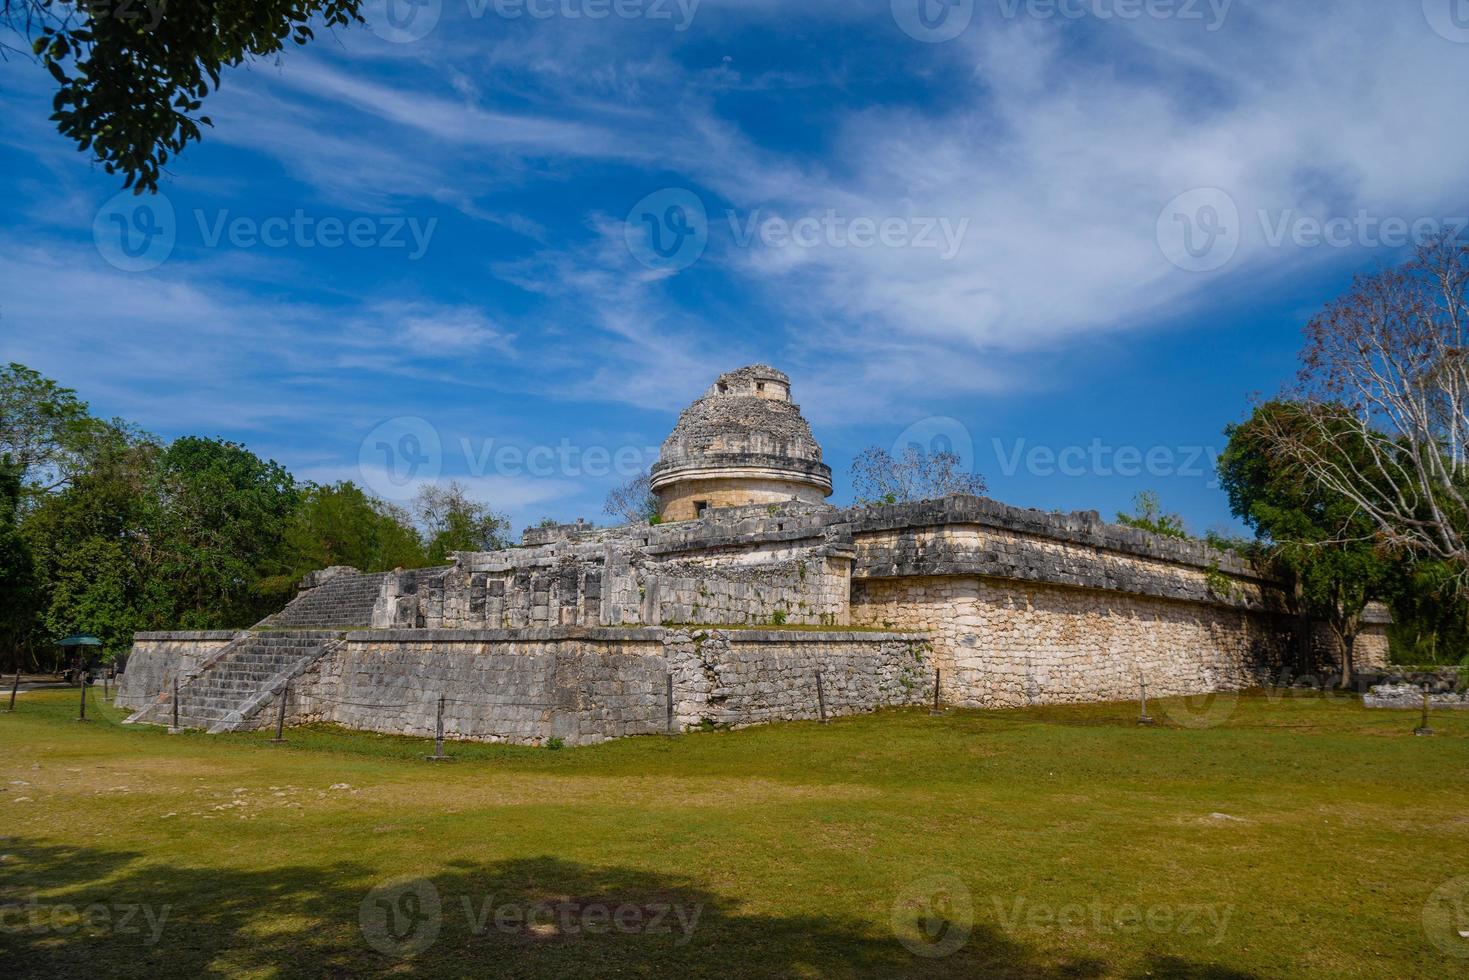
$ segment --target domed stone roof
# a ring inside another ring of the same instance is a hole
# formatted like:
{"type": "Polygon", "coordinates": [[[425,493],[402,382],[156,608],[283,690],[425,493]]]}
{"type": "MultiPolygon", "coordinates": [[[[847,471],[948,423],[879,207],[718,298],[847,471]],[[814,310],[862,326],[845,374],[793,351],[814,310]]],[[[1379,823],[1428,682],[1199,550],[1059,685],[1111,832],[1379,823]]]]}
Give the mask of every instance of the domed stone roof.
{"type": "Polygon", "coordinates": [[[790,400],[791,381],[786,374],[767,365],[754,365],[721,375],[708,390],[682,413],[677,425],[662,446],[659,462],[652,469],[652,488],[661,494],[676,483],[697,480],[788,482],[824,497],[831,493],[831,470],[822,461],[822,452],[798,406],[790,400]]]}

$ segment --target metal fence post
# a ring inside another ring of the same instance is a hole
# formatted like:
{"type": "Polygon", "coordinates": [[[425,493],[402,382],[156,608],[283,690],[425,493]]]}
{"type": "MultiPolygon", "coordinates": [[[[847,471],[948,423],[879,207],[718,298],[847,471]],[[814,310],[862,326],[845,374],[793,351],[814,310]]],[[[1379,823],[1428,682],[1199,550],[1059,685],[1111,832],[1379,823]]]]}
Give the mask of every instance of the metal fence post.
{"type": "Polygon", "coordinates": [[[180,729],[179,720],[179,687],[176,673],[172,681],[172,728],[175,732],[180,729]]]}
{"type": "Polygon", "coordinates": [[[441,694],[437,700],[435,750],[434,755],[425,757],[430,761],[437,762],[446,762],[452,760],[444,754],[444,715],[446,699],[441,694]]]}
{"type": "Polygon", "coordinates": [[[1147,700],[1147,695],[1145,677],[1140,670],[1139,675],[1140,697],[1140,714],[1137,724],[1141,726],[1151,726],[1156,722],[1148,715],[1147,700]]]}
{"type": "Polygon", "coordinates": [[[827,724],[827,715],[822,676],[820,671],[816,671],[816,683],[820,723],[827,724]]]}
{"type": "Polygon", "coordinates": [[[80,691],[80,707],[78,721],[83,722],[87,721],[86,714],[87,673],[83,671],[79,673],[80,691]]]}
{"type": "Polygon", "coordinates": [[[1414,734],[1421,737],[1432,736],[1436,733],[1429,727],[1430,698],[1431,698],[1429,686],[1425,684],[1423,692],[1422,713],[1420,726],[1415,730],[1414,734]]]}
{"type": "Polygon", "coordinates": [[[287,703],[290,691],[290,684],[288,680],[280,694],[277,717],[275,738],[271,740],[271,744],[283,744],[285,740],[283,734],[287,703]]]}
{"type": "Polygon", "coordinates": [[[667,734],[674,734],[675,728],[674,678],[671,672],[667,675],[666,688],[667,734]]]}
{"type": "Polygon", "coordinates": [[[932,710],[930,715],[935,716],[942,714],[940,705],[941,679],[941,669],[935,669],[935,684],[932,710]]]}

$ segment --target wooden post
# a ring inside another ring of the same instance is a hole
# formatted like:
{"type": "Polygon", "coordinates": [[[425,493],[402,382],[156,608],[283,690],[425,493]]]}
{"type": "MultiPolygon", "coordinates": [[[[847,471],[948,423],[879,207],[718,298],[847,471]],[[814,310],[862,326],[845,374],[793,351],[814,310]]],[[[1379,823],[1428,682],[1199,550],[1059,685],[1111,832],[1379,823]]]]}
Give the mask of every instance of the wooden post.
{"type": "Polygon", "coordinates": [[[17,667],[16,675],[14,680],[10,696],[8,712],[14,712],[21,678],[21,669],[17,667]]]}
{"type": "Polygon", "coordinates": [[[109,674],[108,670],[104,668],[102,673],[104,684],[104,702],[110,699],[109,686],[109,674]]]}
{"type": "Polygon", "coordinates": [[[172,731],[178,731],[180,727],[179,722],[179,687],[176,673],[172,680],[172,731]]]}
{"type": "Polygon", "coordinates": [[[941,678],[941,669],[936,669],[935,674],[935,683],[933,705],[931,712],[931,716],[937,716],[942,714],[940,706],[941,678]]]}
{"type": "Polygon", "coordinates": [[[426,757],[429,761],[438,762],[447,762],[452,760],[444,754],[444,714],[446,699],[441,694],[437,702],[435,748],[434,755],[426,757]]]}
{"type": "Polygon", "coordinates": [[[1415,730],[1414,735],[1422,737],[1435,736],[1435,732],[1429,726],[1430,698],[1431,696],[1429,686],[1425,684],[1423,692],[1422,713],[1420,726],[1415,730]]]}
{"type": "Polygon", "coordinates": [[[1140,715],[1137,724],[1141,726],[1151,726],[1155,724],[1154,720],[1148,715],[1146,683],[1144,676],[1140,670],[1139,674],[1140,696],[1140,715]]]}
{"type": "Polygon", "coordinates": [[[827,724],[827,716],[823,682],[821,672],[817,670],[816,675],[816,683],[820,723],[827,724]]]}
{"type": "Polygon", "coordinates": [[[672,735],[675,731],[674,681],[671,671],[667,677],[666,705],[667,713],[667,734],[672,735]]]}
{"type": "Polygon", "coordinates": [[[275,738],[271,740],[271,744],[284,744],[285,740],[283,734],[287,703],[290,691],[290,684],[288,680],[279,696],[275,738]]]}
{"type": "Polygon", "coordinates": [[[87,673],[84,671],[79,672],[80,699],[79,722],[83,722],[87,721],[86,714],[87,684],[87,673]]]}

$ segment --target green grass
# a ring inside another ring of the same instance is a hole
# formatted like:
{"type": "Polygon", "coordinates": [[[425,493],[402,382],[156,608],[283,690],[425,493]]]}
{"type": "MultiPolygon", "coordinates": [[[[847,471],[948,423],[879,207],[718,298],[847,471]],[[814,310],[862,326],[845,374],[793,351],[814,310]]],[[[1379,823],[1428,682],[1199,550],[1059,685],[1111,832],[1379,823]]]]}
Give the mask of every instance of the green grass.
{"type": "Polygon", "coordinates": [[[1186,728],[1196,716],[1176,701],[1153,704],[1159,727],[1139,729],[1133,705],[1058,707],[1012,712],[906,712],[679,737],[634,739],[560,752],[489,745],[452,745],[453,764],[426,763],[427,743],[323,728],[291,730],[283,747],[258,734],[216,737],[119,726],[120,712],[93,703],[89,724],[75,723],[75,691],[23,694],[17,713],[0,718],[0,976],[563,976],[1464,977],[1469,966],[1430,943],[1422,919],[1434,890],[1469,871],[1469,714],[1435,717],[1438,738],[1413,738],[1417,714],[1364,710],[1357,701],[1280,693],[1246,695],[1218,728],[1186,728]],[[384,938],[382,898],[404,924],[439,922],[437,939],[405,958],[384,938]],[[369,893],[382,882],[428,878],[439,895],[439,916],[400,889],[369,893]],[[968,940],[948,957],[919,957],[897,938],[954,937],[968,940]],[[536,911],[533,927],[515,921],[506,909],[536,911]],[[597,917],[621,909],[621,930],[597,917]]]}

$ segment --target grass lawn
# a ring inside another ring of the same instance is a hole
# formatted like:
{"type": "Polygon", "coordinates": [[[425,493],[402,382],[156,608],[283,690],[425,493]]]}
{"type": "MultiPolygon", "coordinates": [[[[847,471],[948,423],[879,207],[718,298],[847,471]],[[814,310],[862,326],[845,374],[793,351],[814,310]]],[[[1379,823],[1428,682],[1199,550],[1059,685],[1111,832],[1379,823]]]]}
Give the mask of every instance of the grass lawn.
{"type": "Polygon", "coordinates": [[[1413,738],[1417,714],[1364,710],[1356,700],[1257,692],[1210,717],[1218,727],[1187,728],[1197,716],[1176,701],[1152,705],[1159,727],[1137,728],[1135,706],[1087,706],[931,716],[917,711],[565,749],[454,745],[452,765],[425,763],[425,743],[325,729],[291,730],[283,747],[262,735],[208,736],[119,727],[120,712],[93,703],[88,724],[75,723],[75,691],[24,693],[15,715],[0,715],[0,976],[562,976],[1463,977],[1469,974],[1469,894],[1469,858],[1469,712],[1435,717],[1438,738],[1413,738]]]}

